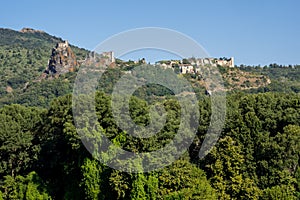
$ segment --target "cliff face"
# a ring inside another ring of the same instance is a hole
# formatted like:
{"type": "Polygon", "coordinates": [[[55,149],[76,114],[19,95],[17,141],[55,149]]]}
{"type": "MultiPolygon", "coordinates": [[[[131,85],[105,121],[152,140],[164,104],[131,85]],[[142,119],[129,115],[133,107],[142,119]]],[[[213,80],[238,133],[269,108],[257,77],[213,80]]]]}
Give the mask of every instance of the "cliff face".
{"type": "Polygon", "coordinates": [[[61,74],[74,71],[77,65],[78,65],[75,54],[74,54],[67,41],[63,42],[65,43],[58,43],[55,48],[52,49],[52,52],[49,60],[47,69],[45,71],[45,75],[51,75],[57,77],[61,74]]]}

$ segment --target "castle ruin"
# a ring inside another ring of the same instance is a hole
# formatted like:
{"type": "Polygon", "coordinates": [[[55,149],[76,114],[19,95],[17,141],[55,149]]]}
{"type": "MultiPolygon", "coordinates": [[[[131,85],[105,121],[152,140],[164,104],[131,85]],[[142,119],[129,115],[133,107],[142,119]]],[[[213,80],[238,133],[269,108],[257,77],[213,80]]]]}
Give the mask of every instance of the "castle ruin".
{"type": "Polygon", "coordinates": [[[65,73],[74,71],[77,65],[78,65],[75,54],[74,54],[69,45],[68,41],[63,41],[65,42],[57,43],[55,47],[55,48],[52,49],[52,52],[50,58],[48,62],[48,66],[44,72],[46,74],[51,75],[58,76],[65,73]]]}

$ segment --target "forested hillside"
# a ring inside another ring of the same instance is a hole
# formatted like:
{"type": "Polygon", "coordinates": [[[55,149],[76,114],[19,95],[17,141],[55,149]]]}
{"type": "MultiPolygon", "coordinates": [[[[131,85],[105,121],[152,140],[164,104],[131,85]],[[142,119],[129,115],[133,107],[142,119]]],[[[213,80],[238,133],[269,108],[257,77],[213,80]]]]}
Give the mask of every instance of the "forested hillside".
{"type": "Polygon", "coordinates": [[[253,92],[265,92],[270,91],[275,92],[294,93],[292,92],[299,93],[300,91],[300,65],[289,65],[287,66],[275,64],[271,64],[268,66],[263,66],[265,67],[257,66],[246,66],[242,65],[238,68],[244,71],[245,71],[253,73],[260,74],[268,76],[271,80],[271,84],[265,87],[263,87],[256,89],[250,91],[253,92]]]}
{"type": "MultiPolygon", "coordinates": [[[[49,58],[50,58],[52,48],[54,48],[56,44],[63,41],[62,39],[48,34],[44,32],[30,29],[26,31],[15,31],[13,30],[0,28],[0,101],[0,105],[12,103],[19,103],[27,105],[47,106],[49,103],[48,99],[50,100],[54,97],[60,96],[62,94],[67,94],[71,92],[71,84],[63,83],[64,77],[61,77],[51,82],[48,81],[36,82],[47,67],[49,58]]],[[[84,59],[89,52],[74,46],[70,46],[78,59],[84,59]]]]}
{"type": "MultiPolygon", "coordinates": [[[[275,64],[265,67],[241,66],[237,68],[219,68],[227,88],[226,119],[219,141],[203,159],[199,159],[199,152],[210,124],[212,115],[211,98],[199,79],[192,74],[178,75],[180,79],[188,78],[197,96],[200,116],[196,135],[191,146],[180,158],[167,167],[146,173],[129,173],[116,170],[109,167],[92,157],[83,144],[75,126],[72,107],[72,92],[76,71],[62,74],[56,78],[40,79],[41,75],[46,68],[52,49],[61,39],[40,31],[25,29],[21,32],[0,28],[0,200],[21,199],[157,199],[178,199],[265,200],[282,199],[287,200],[300,199],[300,81],[300,66],[279,66],[275,64]],[[269,77],[271,84],[265,84],[269,77]]],[[[152,137],[146,138],[134,137],[118,127],[112,111],[112,92],[115,84],[122,76],[140,64],[132,61],[124,61],[117,59],[115,64],[108,68],[99,81],[98,90],[95,95],[95,107],[98,129],[90,126],[91,113],[86,113],[80,119],[85,126],[82,131],[94,130],[93,134],[87,134],[86,139],[94,140],[101,132],[115,145],[130,152],[151,152],[162,148],[173,140],[178,131],[183,110],[176,96],[167,88],[154,84],[144,86],[136,90],[129,103],[130,116],[136,124],[147,127],[151,121],[149,111],[151,106],[159,101],[166,112],[166,120],[162,129],[152,137]]],[[[88,51],[71,45],[71,47],[78,60],[85,58],[88,51]]],[[[84,110],[87,106],[84,101],[77,109],[84,110]]],[[[144,169],[148,167],[143,162],[139,168],[144,169]]],[[[117,163],[122,164],[121,160],[113,160],[117,163]]],[[[111,155],[107,155],[106,159],[112,159],[111,155]]],[[[84,100],[91,97],[84,96],[84,100]]]]}

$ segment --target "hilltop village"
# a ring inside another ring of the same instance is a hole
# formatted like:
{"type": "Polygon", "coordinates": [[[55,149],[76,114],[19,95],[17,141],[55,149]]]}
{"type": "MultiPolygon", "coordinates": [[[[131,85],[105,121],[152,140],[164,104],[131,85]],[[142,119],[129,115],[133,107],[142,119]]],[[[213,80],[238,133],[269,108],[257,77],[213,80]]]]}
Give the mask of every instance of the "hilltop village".
{"type": "MultiPolygon", "coordinates": [[[[68,41],[65,41],[57,44],[55,48],[53,48],[47,67],[44,72],[44,77],[48,74],[56,76],[69,72],[72,72],[84,62],[96,62],[100,65],[104,65],[108,66],[110,65],[114,65],[116,60],[114,56],[114,51],[104,52],[99,55],[93,52],[87,56],[85,60],[78,60],[77,62],[75,55],[69,45],[68,41]]],[[[158,65],[166,69],[170,69],[177,70],[181,74],[195,74],[200,73],[201,66],[209,65],[227,67],[234,68],[234,58],[232,57],[228,58],[191,58],[179,60],[171,60],[159,61],[154,64],[158,65]]],[[[146,60],[144,58],[138,61],[133,61],[134,64],[139,64],[137,63],[145,64],[146,60]]],[[[126,65],[126,61],[122,63],[126,65]]]]}
{"type": "MultiPolygon", "coordinates": [[[[228,90],[235,89],[247,89],[256,88],[267,85],[271,83],[270,79],[266,76],[254,74],[239,70],[239,68],[235,66],[233,57],[229,58],[222,57],[224,58],[184,58],[181,60],[166,60],[158,61],[153,65],[159,66],[165,69],[172,69],[175,73],[183,75],[188,75],[191,80],[193,79],[203,86],[215,83],[208,83],[204,74],[213,69],[209,66],[217,67],[221,74],[225,84],[228,90]]],[[[48,64],[40,79],[49,79],[56,78],[63,74],[77,71],[81,65],[92,65],[96,67],[94,71],[100,71],[104,70],[103,67],[118,68],[124,73],[130,74],[132,69],[139,64],[147,64],[146,60],[143,58],[136,61],[125,61],[115,58],[113,51],[103,52],[99,54],[95,52],[91,52],[82,60],[77,60],[75,55],[70,46],[67,40],[63,42],[58,43],[52,50],[48,64]]]]}
{"type": "Polygon", "coordinates": [[[160,61],[156,62],[156,65],[160,65],[162,67],[166,69],[173,69],[177,68],[178,70],[181,74],[185,74],[189,73],[192,74],[196,74],[201,73],[201,67],[206,66],[204,65],[218,66],[234,68],[234,58],[232,57],[228,59],[226,58],[219,58],[221,59],[213,58],[191,58],[179,60],[174,60],[160,61]]]}

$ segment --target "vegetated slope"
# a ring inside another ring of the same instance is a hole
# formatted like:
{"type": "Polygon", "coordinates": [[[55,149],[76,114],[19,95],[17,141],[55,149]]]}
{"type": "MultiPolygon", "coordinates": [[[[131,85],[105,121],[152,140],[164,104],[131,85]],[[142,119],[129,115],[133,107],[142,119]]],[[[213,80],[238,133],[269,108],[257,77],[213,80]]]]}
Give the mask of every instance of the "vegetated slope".
{"type": "MultiPolygon", "coordinates": [[[[271,83],[271,82],[267,74],[263,75],[262,75],[255,73],[247,72],[243,71],[238,68],[233,68],[223,67],[225,72],[222,74],[223,76],[225,87],[226,85],[229,90],[238,89],[245,90],[249,89],[256,88],[264,87],[271,83]]],[[[220,66],[219,69],[221,68],[220,66]]]]}
{"type": "MultiPolygon", "coordinates": [[[[50,80],[39,79],[47,67],[51,54],[52,49],[59,43],[63,42],[62,39],[48,34],[44,32],[27,28],[20,31],[16,31],[8,29],[0,29],[0,107],[6,104],[16,103],[25,105],[47,107],[53,98],[67,94],[72,92],[73,82],[77,73],[71,72],[58,76],[60,77],[50,80]],[[37,82],[35,80],[42,80],[37,82]]],[[[300,92],[300,77],[299,66],[292,67],[272,66],[262,68],[258,67],[248,67],[242,66],[238,68],[222,67],[218,67],[223,79],[226,91],[239,90],[244,90],[248,92],[264,92],[269,91],[296,92],[300,92]]],[[[102,77],[99,85],[102,90],[107,93],[111,93],[114,85],[126,71],[130,71],[141,62],[136,63],[132,61],[122,61],[117,59],[115,66],[107,71],[102,77]]],[[[166,94],[170,95],[171,93],[163,87],[158,85],[154,85],[141,88],[135,92],[136,96],[145,99],[149,95],[154,99],[160,98],[166,94]]],[[[207,81],[204,76],[199,76],[195,74],[184,74],[183,76],[188,79],[191,83],[197,96],[205,94],[207,81]]],[[[70,45],[71,48],[75,55],[77,60],[81,60],[85,58],[89,51],[70,45]]]]}
{"type": "MultiPolygon", "coordinates": [[[[50,57],[52,48],[58,43],[63,41],[62,39],[48,34],[44,32],[31,29],[22,29],[21,31],[17,31],[1,28],[0,31],[0,105],[12,103],[22,103],[26,101],[21,95],[30,96],[23,93],[25,89],[29,90],[29,94],[44,91],[43,93],[33,98],[42,98],[45,96],[57,96],[54,92],[67,93],[67,91],[52,91],[57,88],[51,88],[51,85],[61,85],[53,82],[45,81],[48,83],[34,83],[32,82],[38,79],[46,68],[50,57]]],[[[87,55],[88,51],[71,45],[72,50],[75,54],[77,59],[83,59],[87,55]]],[[[54,80],[54,82],[61,82],[64,77],[60,77],[58,80],[54,80]]],[[[72,88],[70,86],[62,84],[62,87],[72,88]]],[[[35,105],[34,103],[29,105],[35,105]]]]}
{"type": "Polygon", "coordinates": [[[293,92],[298,93],[300,92],[300,65],[294,65],[284,66],[276,64],[271,64],[268,66],[261,67],[259,66],[241,66],[239,67],[242,71],[247,72],[260,74],[268,76],[270,78],[271,82],[268,86],[260,88],[254,92],[265,92],[269,91],[276,92],[282,92],[289,93],[293,92]]]}

